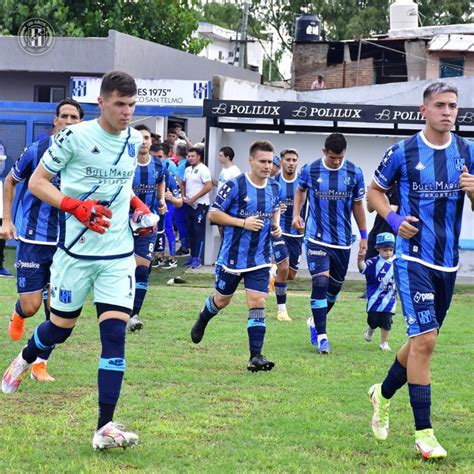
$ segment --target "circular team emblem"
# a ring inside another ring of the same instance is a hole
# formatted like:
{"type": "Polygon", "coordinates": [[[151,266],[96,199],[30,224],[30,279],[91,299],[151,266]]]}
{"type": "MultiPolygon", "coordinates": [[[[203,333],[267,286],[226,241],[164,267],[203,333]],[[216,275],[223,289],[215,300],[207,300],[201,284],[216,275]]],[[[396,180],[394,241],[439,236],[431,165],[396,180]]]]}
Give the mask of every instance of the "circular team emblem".
{"type": "Polygon", "coordinates": [[[53,46],[55,38],[53,28],[46,20],[39,18],[33,18],[24,22],[20,27],[18,33],[18,41],[22,50],[29,54],[36,55],[41,55],[49,51],[53,46]]]}

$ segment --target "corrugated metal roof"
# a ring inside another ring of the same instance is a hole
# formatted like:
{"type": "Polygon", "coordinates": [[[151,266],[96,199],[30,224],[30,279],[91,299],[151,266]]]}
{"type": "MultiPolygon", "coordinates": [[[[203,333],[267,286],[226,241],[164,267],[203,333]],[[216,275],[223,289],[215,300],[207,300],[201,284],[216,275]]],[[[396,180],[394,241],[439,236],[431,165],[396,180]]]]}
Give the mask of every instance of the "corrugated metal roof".
{"type": "Polygon", "coordinates": [[[433,38],[430,42],[428,46],[429,51],[461,51],[468,52],[466,51],[474,52],[474,35],[468,35],[466,34],[462,35],[453,34],[449,35],[438,35],[433,38]]]}

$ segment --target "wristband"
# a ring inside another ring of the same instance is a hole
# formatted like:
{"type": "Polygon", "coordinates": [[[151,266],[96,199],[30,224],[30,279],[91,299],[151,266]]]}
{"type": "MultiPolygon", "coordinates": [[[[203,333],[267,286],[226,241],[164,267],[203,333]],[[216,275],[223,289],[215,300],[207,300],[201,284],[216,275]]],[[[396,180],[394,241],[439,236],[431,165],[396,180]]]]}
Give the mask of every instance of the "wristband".
{"type": "Polygon", "coordinates": [[[360,235],[361,239],[367,239],[368,237],[367,230],[363,229],[365,230],[360,230],[360,235]]]}
{"type": "Polygon", "coordinates": [[[394,211],[390,211],[388,215],[386,217],[386,221],[392,228],[396,235],[397,233],[398,235],[398,231],[401,224],[405,221],[405,217],[399,215],[395,212],[394,211]]]}

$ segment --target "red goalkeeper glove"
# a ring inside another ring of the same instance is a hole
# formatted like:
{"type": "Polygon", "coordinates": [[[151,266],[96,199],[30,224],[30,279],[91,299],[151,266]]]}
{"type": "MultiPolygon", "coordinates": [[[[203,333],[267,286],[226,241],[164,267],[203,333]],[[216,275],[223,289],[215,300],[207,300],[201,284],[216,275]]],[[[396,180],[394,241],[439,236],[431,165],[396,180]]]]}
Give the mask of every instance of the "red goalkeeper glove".
{"type": "Polygon", "coordinates": [[[130,200],[130,207],[134,212],[131,219],[134,223],[138,224],[138,227],[134,228],[134,234],[141,236],[147,235],[155,231],[157,226],[155,222],[152,226],[143,226],[142,219],[143,221],[144,216],[151,214],[155,216],[144,202],[140,200],[136,195],[130,200]]]}
{"type": "Polygon", "coordinates": [[[111,210],[103,205],[104,201],[92,200],[87,200],[83,201],[66,196],[61,200],[60,209],[71,214],[89,229],[100,234],[104,234],[106,230],[110,227],[111,223],[102,217],[112,218],[112,214],[111,210]]]}

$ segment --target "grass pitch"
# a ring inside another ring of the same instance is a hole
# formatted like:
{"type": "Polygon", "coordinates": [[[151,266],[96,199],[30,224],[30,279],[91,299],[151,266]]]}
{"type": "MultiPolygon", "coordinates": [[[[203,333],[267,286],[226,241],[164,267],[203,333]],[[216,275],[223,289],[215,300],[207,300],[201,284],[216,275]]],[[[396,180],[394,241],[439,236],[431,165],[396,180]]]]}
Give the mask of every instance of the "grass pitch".
{"type": "MultiPolygon", "coordinates": [[[[45,386],[25,378],[19,392],[11,396],[0,395],[0,472],[62,473],[195,472],[205,473],[250,472],[474,472],[472,449],[473,389],[472,379],[474,322],[473,317],[474,287],[458,287],[449,315],[440,337],[433,364],[433,397],[432,418],[437,436],[448,452],[448,458],[441,462],[424,462],[415,453],[413,446],[414,426],[406,387],[397,394],[392,403],[391,434],[386,442],[376,442],[370,429],[371,407],[367,394],[370,385],[382,379],[395,355],[378,350],[378,333],[371,344],[362,340],[365,327],[365,302],[357,299],[361,284],[347,284],[329,318],[328,327],[333,353],[329,356],[318,356],[309,342],[306,326],[309,309],[309,282],[301,281],[291,287],[287,303],[292,323],[277,323],[275,296],[270,296],[267,306],[267,336],[263,354],[277,363],[273,372],[250,374],[246,369],[248,355],[246,327],[247,314],[243,292],[239,291],[233,303],[212,321],[201,344],[196,346],[190,340],[189,331],[204,300],[211,291],[212,279],[208,276],[187,276],[188,286],[167,286],[163,283],[180,270],[153,273],[152,284],[141,315],[145,323],[144,331],[127,336],[127,367],[121,396],[115,418],[140,435],[140,445],[135,449],[94,452],[90,445],[96,422],[97,402],[96,382],[100,343],[94,308],[88,303],[70,339],[54,351],[49,366],[57,381],[45,386]]],[[[14,280],[0,279],[0,334],[0,359],[2,372],[23,346],[10,340],[7,334],[8,318],[16,298],[14,280]]],[[[395,318],[390,343],[394,350],[405,340],[403,320],[399,309],[395,318]]],[[[27,322],[27,336],[44,316],[40,314],[27,322]]],[[[12,251],[7,251],[11,269],[12,251]]]]}

